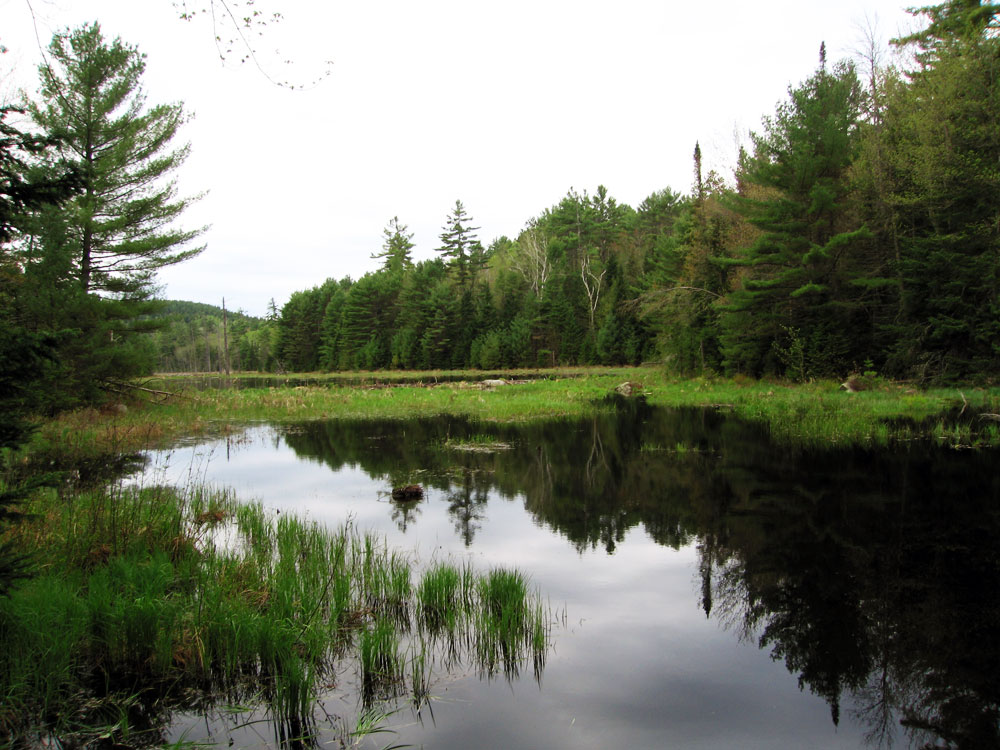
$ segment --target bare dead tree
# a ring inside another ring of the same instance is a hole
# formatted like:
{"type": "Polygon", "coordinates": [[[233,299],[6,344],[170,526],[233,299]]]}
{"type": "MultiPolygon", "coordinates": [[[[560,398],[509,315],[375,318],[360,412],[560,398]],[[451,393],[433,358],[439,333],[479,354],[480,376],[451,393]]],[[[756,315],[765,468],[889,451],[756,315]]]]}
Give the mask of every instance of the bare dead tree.
{"type": "Polygon", "coordinates": [[[551,270],[548,254],[548,240],[545,234],[536,227],[532,226],[525,231],[518,240],[517,249],[512,256],[512,267],[526,280],[536,297],[540,298],[545,285],[548,280],[551,270]]]}
{"type": "Polygon", "coordinates": [[[599,274],[593,268],[593,261],[590,254],[586,252],[581,252],[579,257],[581,278],[588,298],[588,310],[591,330],[595,327],[596,310],[599,303],[607,268],[602,268],[599,274]]]}

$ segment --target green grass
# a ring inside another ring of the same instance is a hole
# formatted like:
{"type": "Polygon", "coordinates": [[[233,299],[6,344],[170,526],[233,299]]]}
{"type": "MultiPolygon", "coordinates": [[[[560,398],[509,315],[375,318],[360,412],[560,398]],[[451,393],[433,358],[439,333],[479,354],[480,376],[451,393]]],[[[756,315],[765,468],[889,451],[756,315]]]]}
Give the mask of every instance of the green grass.
{"type": "Polygon", "coordinates": [[[477,582],[478,596],[477,625],[474,631],[474,646],[480,668],[489,676],[502,671],[508,679],[517,675],[529,656],[533,658],[533,665],[537,676],[544,662],[544,653],[536,646],[547,639],[547,631],[539,604],[527,597],[528,583],[523,574],[515,570],[493,569],[477,582]]]}
{"type": "MultiPolygon", "coordinates": [[[[623,382],[639,383],[651,405],[674,407],[691,406],[728,409],[741,418],[767,423],[775,439],[796,442],[829,442],[846,444],[877,444],[928,437],[934,432],[933,418],[944,423],[936,433],[944,443],[975,446],[1000,445],[998,424],[979,415],[1000,414],[1000,388],[939,388],[923,390],[876,380],[873,389],[854,394],[841,390],[837,381],[819,381],[801,384],[733,378],[678,379],[655,367],[637,368],[597,368],[552,374],[550,378],[487,390],[478,389],[472,381],[390,387],[324,385],[262,388],[186,392],[164,403],[134,404],[124,416],[83,409],[45,422],[25,452],[42,462],[166,446],[181,437],[238,433],[249,423],[337,419],[404,419],[440,415],[460,416],[486,423],[504,423],[586,416],[612,407],[606,398],[623,382]],[[960,422],[951,419],[964,407],[960,422]]],[[[473,447],[473,441],[455,447],[473,447]]]]}
{"type": "Polygon", "coordinates": [[[462,589],[463,571],[451,564],[439,563],[426,570],[417,589],[417,601],[419,605],[420,623],[428,632],[435,634],[443,630],[452,631],[456,624],[456,614],[465,602],[462,589]]]}
{"type": "Polygon", "coordinates": [[[650,404],[670,407],[699,406],[725,409],[744,419],[765,423],[776,440],[799,444],[823,444],[885,445],[889,443],[934,437],[944,444],[965,447],[1000,446],[1000,435],[994,422],[980,415],[1000,413],[1000,389],[973,389],[941,388],[918,390],[908,386],[886,383],[867,391],[849,394],[832,381],[819,381],[806,384],[793,384],[762,381],[701,379],[680,381],[664,381],[648,389],[650,404]]]}
{"type": "Polygon", "coordinates": [[[495,453],[510,450],[513,446],[508,442],[497,440],[495,436],[484,434],[475,434],[463,439],[450,438],[444,442],[444,447],[449,450],[471,453],[495,453]]]}
{"type": "Polygon", "coordinates": [[[201,434],[224,434],[236,432],[248,423],[318,419],[402,419],[439,415],[459,415],[490,422],[514,422],[594,413],[596,403],[630,375],[631,371],[610,369],[581,378],[576,374],[560,379],[546,379],[489,390],[478,389],[472,381],[379,388],[325,385],[181,392],[165,402],[136,403],[123,415],[87,409],[65,414],[43,424],[28,449],[32,454],[50,459],[137,450],[159,445],[167,445],[178,438],[201,434]]]}
{"type": "MultiPolygon", "coordinates": [[[[84,737],[129,722],[107,716],[156,713],[151,707],[182,709],[194,694],[199,702],[264,703],[275,726],[283,733],[311,732],[314,701],[324,686],[357,673],[357,690],[367,708],[384,699],[426,700],[430,690],[435,639],[421,624],[427,586],[441,566],[426,571],[414,587],[414,562],[376,537],[345,527],[332,531],[290,515],[271,516],[260,505],[236,503],[229,495],[197,489],[183,493],[166,487],[130,488],[120,486],[78,493],[39,492],[29,507],[33,517],[19,524],[14,540],[23,550],[41,549],[32,578],[16,586],[0,606],[0,737],[25,737],[31,733],[84,737]],[[106,706],[99,717],[80,718],[94,705],[106,706]]],[[[484,577],[463,568],[447,596],[435,598],[436,611],[456,635],[452,646],[475,643],[484,605],[468,591],[486,591],[496,571],[484,577]]],[[[520,608],[532,616],[506,625],[490,639],[522,644],[531,630],[549,631],[537,595],[523,587],[520,608]]],[[[510,647],[525,664],[545,658],[529,649],[510,647]]],[[[478,650],[466,645],[465,664],[478,665],[478,650]]],[[[535,650],[548,648],[548,639],[531,644],[535,650]]]]}

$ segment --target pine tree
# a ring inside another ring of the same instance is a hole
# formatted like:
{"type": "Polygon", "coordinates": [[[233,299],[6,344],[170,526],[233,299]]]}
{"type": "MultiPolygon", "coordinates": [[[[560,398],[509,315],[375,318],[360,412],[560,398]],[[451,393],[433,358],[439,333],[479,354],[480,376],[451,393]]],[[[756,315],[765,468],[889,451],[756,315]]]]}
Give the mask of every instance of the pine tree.
{"type": "Polygon", "coordinates": [[[886,111],[886,129],[894,144],[892,200],[900,221],[900,269],[902,280],[902,311],[900,324],[893,328],[899,338],[890,366],[902,374],[932,377],[962,377],[996,369],[1000,362],[1000,172],[1000,41],[994,32],[1000,18],[999,5],[956,1],[917,10],[931,17],[932,24],[924,33],[908,38],[922,50],[908,86],[897,90],[886,111]]]}
{"type": "Polygon", "coordinates": [[[474,247],[478,242],[475,233],[480,228],[471,226],[472,219],[467,214],[461,200],[456,200],[455,207],[447,218],[444,230],[440,236],[441,245],[437,250],[448,262],[454,272],[459,285],[464,287],[469,277],[470,255],[474,247]]]}
{"type": "Polygon", "coordinates": [[[35,330],[57,333],[58,393],[66,398],[60,405],[100,400],[109,386],[152,369],[158,352],[144,335],[161,324],[150,317],[156,269],[194,256],[201,249],[188,246],[199,232],[174,229],[170,226],[191,201],[177,199],[169,175],[182,163],[188,149],[169,150],[169,143],[185,118],[179,104],[146,108],[140,82],[145,63],[139,52],[117,40],[107,45],[97,24],[54,35],[48,62],[40,67],[42,102],[27,105],[32,120],[58,143],[33,170],[47,180],[69,169],[75,174],[79,189],[69,201],[30,213],[22,227],[32,238],[22,246],[23,288],[19,303],[22,314],[35,330]]]}
{"type": "Polygon", "coordinates": [[[883,281],[868,279],[856,260],[872,235],[853,208],[849,170],[857,152],[857,131],[860,114],[860,87],[852,65],[842,64],[827,72],[824,59],[814,75],[790,93],[789,101],[780,104],[775,116],[766,121],[764,133],[754,136],[754,155],[745,159],[740,177],[745,187],[735,206],[761,234],[741,256],[728,263],[747,268],[740,287],[731,294],[724,309],[724,345],[728,368],[753,372],[776,371],[799,377],[836,372],[867,356],[872,336],[870,319],[864,307],[864,288],[883,281]],[[790,350],[802,355],[791,359],[790,350]]]}
{"type": "Polygon", "coordinates": [[[398,217],[394,217],[383,231],[385,238],[381,252],[372,254],[373,259],[383,259],[383,269],[392,272],[397,272],[412,268],[413,264],[411,252],[414,246],[412,239],[414,235],[407,231],[407,226],[399,223],[398,217]]]}
{"type": "Polygon", "coordinates": [[[1000,3],[978,0],[949,0],[943,3],[909,9],[910,13],[917,16],[925,16],[929,22],[925,27],[911,34],[893,41],[897,46],[916,45],[918,49],[918,59],[922,65],[929,66],[937,59],[938,53],[946,48],[956,39],[975,40],[994,37],[1000,26],[1000,3]]]}
{"type": "Polygon", "coordinates": [[[49,61],[39,67],[42,101],[28,107],[37,126],[59,138],[59,162],[70,165],[79,173],[83,188],[67,209],[49,215],[45,221],[61,226],[44,234],[50,242],[59,242],[70,259],[73,273],[83,291],[131,293],[148,288],[157,269],[189,259],[203,250],[189,245],[203,230],[181,230],[170,226],[195,199],[179,199],[170,175],[182,164],[188,153],[187,145],[171,151],[171,143],[186,118],[180,103],[147,107],[140,80],[145,68],[144,56],[118,39],[107,44],[97,22],[71,32],[56,33],[49,48],[49,61]]]}

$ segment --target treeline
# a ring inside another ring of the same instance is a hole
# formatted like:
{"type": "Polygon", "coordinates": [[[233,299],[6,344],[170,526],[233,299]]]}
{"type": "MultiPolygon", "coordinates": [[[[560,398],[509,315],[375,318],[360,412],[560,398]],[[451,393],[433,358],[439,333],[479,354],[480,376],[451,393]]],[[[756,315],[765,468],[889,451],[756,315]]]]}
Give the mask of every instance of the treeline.
{"type": "Polygon", "coordinates": [[[594,196],[570,192],[562,202],[537,218],[515,242],[502,237],[485,249],[479,241],[460,200],[448,218],[438,258],[413,264],[411,234],[395,219],[386,230],[382,269],[356,280],[330,280],[315,289],[294,293],[282,310],[278,324],[278,353],[289,370],[402,368],[529,367],[576,363],[637,363],[654,355],[653,328],[625,305],[648,279],[646,242],[650,241],[650,226],[671,226],[684,202],[670,190],[652,197],[637,210],[619,204],[601,187],[594,196]]]}
{"type": "Polygon", "coordinates": [[[445,221],[437,259],[413,263],[411,236],[396,218],[385,230],[382,268],[357,280],[332,280],[292,295],[278,319],[277,359],[288,370],[535,366],[662,361],[678,371],[773,374],[799,379],[871,369],[898,377],[949,379],[988,376],[1000,363],[1000,41],[997,33],[1000,5],[976,2],[950,2],[918,10],[928,21],[927,29],[894,43],[913,54],[905,70],[880,65],[874,51],[864,63],[863,77],[851,61],[828,64],[823,47],[815,74],[792,89],[740,156],[731,181],[702,170],[700,147],[694,146],[693,189],[685,196],[665,188],[634,208],[617,202],[602,186],[592,195],[571,190],[559,203],[531,219],[516,239],[500,238],[484,248],[460,200],[445,221]]]}

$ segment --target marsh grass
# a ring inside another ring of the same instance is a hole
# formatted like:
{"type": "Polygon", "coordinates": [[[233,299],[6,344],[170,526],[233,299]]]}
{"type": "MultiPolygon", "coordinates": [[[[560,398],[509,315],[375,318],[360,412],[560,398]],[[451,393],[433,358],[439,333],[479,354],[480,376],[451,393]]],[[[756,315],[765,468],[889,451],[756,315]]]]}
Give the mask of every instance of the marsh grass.
{"type": "MultiPolygon", "coordinates": [[[[151,713],[150,706],[184,709],[192,700],[263,701],[279,735],[307,734],[316,730],[312,712],[322,688],[355,673],[363,706],[408,694],[416,704],[427,700],[433,679],[435,637],[426,629],[428,605],[454,635],[452,645],[477,643],[476,629],[490,621],[490,642],[524,643],[528,630],[547,627],[535,594],[522,586],[520,610],[532,616],[496,620],[508,608],[494,595],[496,570],[483,577],[468,568],[431,567],[413,586],[414,562],[376,537],[346,526],[332,531],[288,514],[272,516],[259,505],[237,503],[230,494],[197,487],[184,493],[167,487],[134,487],[117,484],[101,490],[38,492],[14,541],[26,551],[37,550],[34,575],[0,601],[0,737],[15,738],[39,730],[57,737],[86,732],[68,720],[96,702],[131,716],[151,713]],[[143,695],[139,709],[132,698],[143,695]]],[[[470,648],[447,663],[477,665],[480,651],[470,648]]],[[[493,669],[497,659],[491,655],[482,669],[493,669]]],[[[538,659],[522,647],[523,659],[538,659]]],[[[111,725],[128,726],[129,721],[116,719],[111,725]]],[[[532,644],[545,651],[548,641],[532,644]]]]}
{"type": "MultiPolygon", "coordinates": [[[[616,406],[605,398],[622,382],[639,383],[650,405],[695,406],[730,410],[740,417],[767,424],[774,438],[785,442],[873,445],[929,438],[936,419],[946,421],[943,438],[978,447],[1000,444],[1000,433],[995,422],[977,419],[980,414],[1000,414],[1000,389],[966,388],[919,389],[878,379],[869,390],[857,393],[844,392],[836,380],[795,384],[742,377],[679,379],[656,367],[579,369],[546,373],[546,377],[490,391],[472,387],[485,374],[468,372],[469,381],[434,383],[446,374],[414,373],[402,386],[369,387],[381,379],[397,379],[400,373],[369,373],[335,381],[335,386],[315,376],[316,385],[282,386],[253,388],[193,391],[164,403],[134,405],[123,415],[87,410],[66,414],[44,424],[24,454],[45,462],[62,455],[75,459],[168,445],[180,437],[233,435],[255,421],[288,422],[318,419],[402,419],[440,415],[460,416],[485,423],[518,422],[593,415],[616,406]],[[957,422],[968,426],[968,433],[952,437],[944,433],[957,422]]],[[[478,440],[456,442],[454,447],[476,447],[478,440]]]]}
{"type": "Polygon", "coordinates": [[[796,385],[770,381],[739,379],[664,380],[648,390],[650,404],[669,407],[700,406],[729,410],[741,418],[765,424],[776,441],[796,445],[837,444],[879,446],[908,441],[934,439],[947,445],[983,447],[1000,445],[1000,430],[992,429],[989,420],[980,419],[980,415],[997,412],[1000,405],[1000,390],[939,388],[920,390],[908,386],[881,382],[877,388],[857,393],[845,392],[835,381],[819,381],[796,385]]]}
{"type": "Polygon", "coordinates": [[[400,637],[395,619],[379,617],[362,627],[360,635],[360,657],[362,681],[362,693],[365,706],[370,705],[376,700],[383,700],[394,697],[402,687],[403,669],[403,658],[400,652],[400,637]]]}
{"type": "Polygon", "coordinates": [[[452,564],[438,563],[424,573],[417,590],[417,601],[419,605],[420,623],[430,634],[436,634],[443,630],[453,631],[457,621],[457,614],[466,604],[462,588],[462,571],[452,564]]]}
{"type": "MultiPolygon", "coordinates": [[[[583,369],[494,390],[480,390],[471,382],[424,383],[374,389],[357,385],[325,385],[285,386],[191,392],[166,402],[136,403],[124,414],[107,414],[90,409],[67,413],[45,423],[26,451],[45,460],[58,455],[74,460],[84,456],[101,456],[123,451],[166,446],[179,438],[197,435],[216,436],[234,434],[248,423],[321,419],[402,419],[439,415],[457,415],[490,422],[511,422],[589,414],[606,407],[594,404],[627,377],[628,370],[605,369],[582,378],[583,369]]],[[[478,379],[484,374],[470,373],[478,379]]]]}

